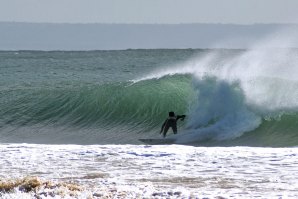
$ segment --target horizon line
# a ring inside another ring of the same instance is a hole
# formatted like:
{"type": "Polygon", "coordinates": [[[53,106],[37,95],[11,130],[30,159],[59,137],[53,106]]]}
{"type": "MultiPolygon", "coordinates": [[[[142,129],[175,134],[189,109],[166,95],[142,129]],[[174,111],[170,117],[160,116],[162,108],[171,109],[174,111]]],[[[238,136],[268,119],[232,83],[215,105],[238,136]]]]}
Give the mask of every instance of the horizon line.
{"type": "Polygon", "coordinates": [[[42,24],[55,25],[231,25],[244,26],[263,25],[280,25],[285,26],[294,25],[298,25],[298,23],[246,23],[242,24],[234,23],[212,23],[204,22],[182,23],[121,23],[113,22],[115,23],[96,22],[85,23],[79,22],[37,22],[17,21],[1,21],[0,19],[0,23],[5,23],[24,24],[34,24],[38,25],[42,24]]]}

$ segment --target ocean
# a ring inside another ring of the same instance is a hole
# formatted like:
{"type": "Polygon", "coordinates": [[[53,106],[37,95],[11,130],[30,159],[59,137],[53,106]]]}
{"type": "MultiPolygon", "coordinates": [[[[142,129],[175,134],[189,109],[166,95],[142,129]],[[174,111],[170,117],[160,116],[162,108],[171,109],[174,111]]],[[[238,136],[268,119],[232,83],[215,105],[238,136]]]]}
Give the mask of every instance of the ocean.
{"type": "Polygon", "coordinates": [[[298,49],[268,49],[181,49],[94,51],[0,51],[0,146],[1,150],[0,191],[0,198],[221,198],[298,198],[298,76],[298,49]],[[161,138],[160,129],[169,111],[187,115],[185,121],[178,121],[178,134],[174,135],[170,129],[166,137],[175,139],[175,143],[168,145],[146,145],[138,140],[142,138],[161,138]]]}

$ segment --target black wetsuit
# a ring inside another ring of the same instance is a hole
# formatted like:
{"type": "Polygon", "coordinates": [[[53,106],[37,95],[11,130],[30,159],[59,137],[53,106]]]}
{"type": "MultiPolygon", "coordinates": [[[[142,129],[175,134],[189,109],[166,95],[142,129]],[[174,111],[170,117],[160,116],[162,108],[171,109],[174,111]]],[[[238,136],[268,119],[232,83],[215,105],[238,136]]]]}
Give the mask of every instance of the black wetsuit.
{"type": "Polygon", "coordinates": [[[171,127],[175,135],[176,133],[177,135],[177,122],[181,117],[182,121],[185,117],[185,115],[178,115],[176,116],[172,116],[167,118],[163,124],[161,130],[161,132],[159,133],[163,133],[163,137],[166,137],[166,134],[170,127],[171,127]]]}

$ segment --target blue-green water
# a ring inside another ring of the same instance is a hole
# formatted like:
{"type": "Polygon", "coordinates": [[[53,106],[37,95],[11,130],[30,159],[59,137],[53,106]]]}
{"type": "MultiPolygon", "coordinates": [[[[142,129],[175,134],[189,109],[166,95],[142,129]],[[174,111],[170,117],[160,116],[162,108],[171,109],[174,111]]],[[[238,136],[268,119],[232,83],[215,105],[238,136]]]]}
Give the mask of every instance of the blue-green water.
{"type": "Polygon", "coordinates": [[[298,80],[295,76],[298,69],[298,52],[294,50],[277,50],[273,51],[259,50],[192,50],[148,50],[57,52],[22,51],[14,52],[0,52],[0,142],[18,143],[75,144],[138,144],[138,138],[158,137],[160,128],[169,111],[173,110],[178,114],[187,114],[187,119],[179,124],[179,132],[176,138],[178,143],[196,145],[220,145],[231,146],[237,145],[260,146],[298,146],[298,80]]]}

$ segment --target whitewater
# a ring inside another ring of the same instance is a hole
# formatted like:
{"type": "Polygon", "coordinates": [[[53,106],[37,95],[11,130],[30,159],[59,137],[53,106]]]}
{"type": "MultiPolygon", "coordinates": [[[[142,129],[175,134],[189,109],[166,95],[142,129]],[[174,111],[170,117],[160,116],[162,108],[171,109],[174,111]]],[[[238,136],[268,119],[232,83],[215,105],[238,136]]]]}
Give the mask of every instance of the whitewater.
{"type": "Polygon", "coordinates": [[[1,150],[0,191],[0,198],[221,198],[298,198],[297,168],[298,124],[298,50],[286,48],[259,48],[243,50],[211,49],[202,50],[196,49],[99,51],[50,51],[0,51],[0,146],[1,150]],[[167,137],[175,139],[174,145],[159,145],[149,146],[137,140],[141,138],[161,138],[159,133],[161,126],[169,111],[187,115],[185,121],[179,121],[178,134],[174,136],[170,130],[167,137]]]}

